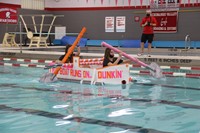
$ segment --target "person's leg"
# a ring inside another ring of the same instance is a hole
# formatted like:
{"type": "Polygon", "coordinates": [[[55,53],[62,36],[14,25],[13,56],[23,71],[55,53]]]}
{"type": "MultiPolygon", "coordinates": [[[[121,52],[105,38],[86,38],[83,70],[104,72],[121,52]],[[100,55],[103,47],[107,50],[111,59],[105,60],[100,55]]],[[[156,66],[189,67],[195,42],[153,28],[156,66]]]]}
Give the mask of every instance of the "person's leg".
{"type": "Polygon", "coordinates": [[[148,43],[148,56],[152,55],[151,54],[151,51],[152,43],[148,43]]]}
{"type": "Polygon", "coordinates": [[[140,51],[142,55],[144,52],[144,42],[141,42],[140,47],[141,51],[140,51]]]}
{"type": "Polygon", "coordinates": [[[151,51],[152,43],[154,35],[153,34],[149,34],[151,35],[148,35],[148,54],[149,58],[151,55],[151,51]]]}
{"type": "Polygon", "coordinates": [[[145,34],[142,34],[140,46],[140,53],[137,55],[139,56],[144,54],[144,44],[146,40],[146,38],[145,34]]]}

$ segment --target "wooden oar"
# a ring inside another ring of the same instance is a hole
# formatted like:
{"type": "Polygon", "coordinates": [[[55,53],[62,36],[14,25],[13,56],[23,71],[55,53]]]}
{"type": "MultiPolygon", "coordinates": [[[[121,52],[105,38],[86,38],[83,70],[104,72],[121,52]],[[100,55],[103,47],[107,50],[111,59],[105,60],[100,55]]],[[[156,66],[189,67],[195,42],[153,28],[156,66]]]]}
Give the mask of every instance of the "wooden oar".
{"type": "MultiPolygon", "coordinates": [[[[64,63],[66,62],[68,58],[73,52],[76,46],[82,37],[85,32],[86,32],[86,28],[84,26],[76,39],[72,45],[68,50],[67,54],[65,56],[62,60],[61,62],[64,63]]],[[[53,72],[55,73],[47,73],[43,75],[40,79],[40,82],[47,82],[45,83],[49,82],[52,82],[58,80],[54,78],[57,76],[55,75],[57,75],[61,68],[60,66],[58,67],[57,67],[55,71],[53,72]]]]}

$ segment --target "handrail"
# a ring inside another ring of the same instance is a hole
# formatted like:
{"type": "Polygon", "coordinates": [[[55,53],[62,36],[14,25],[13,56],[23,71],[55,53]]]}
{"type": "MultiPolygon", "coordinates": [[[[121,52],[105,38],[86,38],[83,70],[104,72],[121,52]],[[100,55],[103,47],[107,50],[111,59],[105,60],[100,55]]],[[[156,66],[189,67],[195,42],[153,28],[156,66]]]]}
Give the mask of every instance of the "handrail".
{"type": "Polygon", "coordinates": [[[189,50],[191,46],[191,40],[190,35],[186,35],[185,40],[185,50],[188,49],[189,50]]]}

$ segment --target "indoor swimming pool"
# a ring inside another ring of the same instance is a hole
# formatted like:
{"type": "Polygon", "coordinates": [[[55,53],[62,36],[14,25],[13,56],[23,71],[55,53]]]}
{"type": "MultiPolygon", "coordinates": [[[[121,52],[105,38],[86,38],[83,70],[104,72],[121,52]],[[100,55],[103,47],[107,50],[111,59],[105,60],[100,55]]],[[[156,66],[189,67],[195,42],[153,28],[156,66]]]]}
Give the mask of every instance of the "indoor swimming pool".
{"type": "Polygon", "coordinates": [[[113,85],[97,85],[82,84],[70,82],[59,81],[52,83],[40,83],[39,78],[47,71],[42,68],[19,67],[5,66],[0,66],[0,125],[1,133],[77,133],[150,133],[200,133],[200,115],[198,114],[200,109],[200,78],[187,78],[182,76],[174,77],[167,77],[160,79],[156,79],[148,75],[142,75],[132,74],[132,77],[138,81],[131,84],[124,89],[122,86],[113,85]]]}

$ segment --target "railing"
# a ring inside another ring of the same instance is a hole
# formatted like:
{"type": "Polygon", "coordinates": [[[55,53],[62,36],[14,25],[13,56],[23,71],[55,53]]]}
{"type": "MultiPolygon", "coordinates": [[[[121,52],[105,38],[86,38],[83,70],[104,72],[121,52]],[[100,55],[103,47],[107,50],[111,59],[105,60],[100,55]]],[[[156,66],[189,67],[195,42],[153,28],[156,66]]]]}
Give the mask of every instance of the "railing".
{"type": "Polygon", "coordinates": [[[189,50],[190,52],[191,44],[191,40],[190,35],[186,35],[185,38],[185,48],[180,50],[180,55],[182,55],[183,51],[185,56],[186,56],[188,52],[189,50]]]}
{"type": "Polygon", "coordinates": [[[191,40],[190,35],[186,35],[185,40],[185,50],[189,50],[191,47],[191,40]]]}

